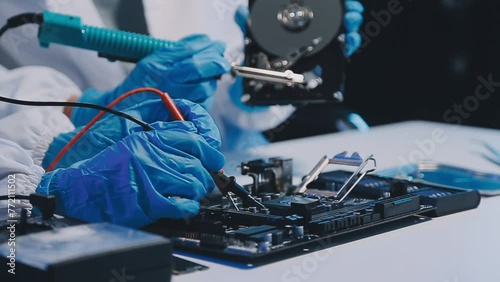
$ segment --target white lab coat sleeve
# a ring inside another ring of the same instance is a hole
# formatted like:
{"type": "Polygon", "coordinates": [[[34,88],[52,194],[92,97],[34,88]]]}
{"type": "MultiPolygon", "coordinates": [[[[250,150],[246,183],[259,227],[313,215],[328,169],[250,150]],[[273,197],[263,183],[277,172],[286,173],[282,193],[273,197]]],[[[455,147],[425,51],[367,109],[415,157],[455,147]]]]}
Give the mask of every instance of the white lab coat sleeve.
{"type": "MultiPolygon", "coordinates": [[[[35,165],[41,165],[44,156],[53,138],[61,133],[71,131],[74,127],[70,120],[62,111],[62,107],[40,107],[22,106],[6,103],[0,103],[0,138],[12,141],[22,148],[31,158],[35,165]]],[[[50,68],[38,66],[32,66],[10,70],[0,67],[0,95],[6,97],[18,99],[41,101],[67,101],[71,96],[80,94],[79,88],[68,78],[64,75],[50,68]]]]}
{"type": "MultiPolygon", "coordinates": [[[[38,185],[44,172],[43,168],[35,164],[29,154],[17,144],[9,140],[0,138],[0,195],[10,195],[14,194],[21,195],[28,195],[35,192],[36,188],[38,185]]],[[[25,200],[15,202],[15,207],[30,207],[29,202],[25,200]]],[[[0,208],[6,207],[8,202],[6,201],[0,201],[0,208]]]]}

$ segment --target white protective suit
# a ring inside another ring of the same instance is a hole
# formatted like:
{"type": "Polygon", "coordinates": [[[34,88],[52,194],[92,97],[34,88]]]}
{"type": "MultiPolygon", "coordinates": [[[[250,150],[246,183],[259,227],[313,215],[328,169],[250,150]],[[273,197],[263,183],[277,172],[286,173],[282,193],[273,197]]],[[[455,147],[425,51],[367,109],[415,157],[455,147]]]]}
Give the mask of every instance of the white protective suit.
{"type": "MultiPolygon", "coordinates": [[[[103,91],[116,87],[127,75],[124,67],[119,63],[114,63],[98,57],[96,52],[53,44],[47,49],[40,47],[37,38],[38,27],[34,25],[26,25],[7,31],[0,39],[0,62],[3,66],[0,72],[0,95],[5,96],[37,100],[54,100],[63,101],[73,95],[80,95],[83,90],[89,87],[93,87],[103,91]],[[36,65],[46,67],[22,67],[36,65]]],[[[27,183],[20,194],[35,190],[42,171],[40,165],[48,146],[54,137],[63,132],[72,130],[73,126],[60,109],[23,107],[1,103],[0,108],[0,157],[3,161],[0,165],[0,180],[10,173],[22,174],[18,178],[27,183]]],[[[227,46],[225,55],[230,61],[242,58],[243,36],[234,20],[235,8],[248,2],[243,0],[143,0],[144,10],[149,32],[155,37],[173,40],[195,33],[203,33],[209,35],[211,39],[224,41],[227,46]]],[[[294,108],[290,106],[280,107],[275,106],[255,111],[243,110],[234,104],[229,97],[228,92],[233,79],[227,74],[219,82],[214,104],[210,111],[221,131],[224,143],[239,144],[231,147],[238,149],[245,149],[263,142],[261,135],[254,133],[276,127],[293,113],[294,108]]],[[[4,24],[9,17],[25,12],[40,12],[46,9],[55,12],[79,16],[86,25],[105,26],[92,0],[5,0],[0,3],[0,23],[4,24]]],[[[6,184],[0,181],[0,194],[5,195],[6,184]]]]}
{"type": "MultiPolygon", "coordinates": [[[[28,107],[5,103],[0,103],[0,195],[7,195],[8,175],[15,175],[14,193],[24,195],[33,193],[38,185],[44,172],[41,166],[45,153],[54,137],[63,132],[72,131],[74,127],[70,120],[62,111],[61,107],[28,107]]],[[[0,96],[8,97],[17,99],[36,100],[66,101],[71,95],[79,91],[79,87],[64,75],[53,69],[41,66],[30,66],[18,68],[14,70],[8,70],[0,65],[0,96]]],[[[7,202],[2,200],[0,207],[5,206],[7,202]]]]}

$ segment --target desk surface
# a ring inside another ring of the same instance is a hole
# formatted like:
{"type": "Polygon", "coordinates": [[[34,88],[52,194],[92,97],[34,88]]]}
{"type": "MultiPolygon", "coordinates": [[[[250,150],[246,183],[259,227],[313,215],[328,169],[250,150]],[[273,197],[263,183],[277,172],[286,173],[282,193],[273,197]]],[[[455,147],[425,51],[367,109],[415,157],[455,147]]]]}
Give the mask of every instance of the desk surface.
{"type": "MultiPolygon", "coordinates": [[[[191,257],[185,257],[210,267],[209,270],[173,277],[173,281],[253,281],[354,281],[463,282],[467,281],[500,282],[500,196],[483,199],[478,209],[433,219],[423,223],[403,228],[274,263],[249,269],[244,269],[191,257]]],[[[500,167],[482,158],[479,154],[486,151],[477,140],[486,141],[500,149],[500,131],[417,121],[374,127],[368,132],[346,132],[277,143],[264,147],[252,149],[227,158],[227,171],[232,171],[239,162],[256,158],[280,156],[293,158],[294,166],[294,175],[298,177],[308,173],[324,154],[331,156],[342,151],[352,152],[357,151],[364,157],[374,153],[379,170],[391,168],[412,162],[428,159],[485,172],[500,174],[500,167]]],[[[332,165],[326,169],[332,170],[337,169],[332,165]]]]}

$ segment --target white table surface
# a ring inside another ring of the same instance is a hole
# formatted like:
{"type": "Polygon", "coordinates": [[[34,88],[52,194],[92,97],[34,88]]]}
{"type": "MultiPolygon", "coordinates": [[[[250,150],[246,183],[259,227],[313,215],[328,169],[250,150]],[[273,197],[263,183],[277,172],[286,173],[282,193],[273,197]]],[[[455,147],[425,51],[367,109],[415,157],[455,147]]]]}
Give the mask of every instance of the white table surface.
{"type": "MultiPolygon", "coordinates": [[[[477,209],[434,219],[429,221],[288,259],[274,263],[247,269],[214,260],[207,260],[194,256],[180,256],[208,266],[209,270],[173,277],[173,281],[253,281],[375,281],[442,282],[500,282],[500,196],[481,199],[481,204],[477,209]]],[[[479,152],[487,152],[477,141],[486,141],[500,150],[500,130],[494,130],[416,121],[374,127],[368,132],[347,132],[282,142],[236,154],[228,157],[226,170],[230,173],[239,162],[253,159],[280,156],[293,158],[296,180],[308,172],[324,154],[331,156],[342,151],[359,152],[363,158],[374,153],[379,170],[400,166],[411,160],[418,161],[423,158],[485,172],[500,174],[500,167],[480,157],[479,152]]],[[[326,170],[335,170],[343,167],[329,166],[326,170]]],[[[247,178],[239,177],[239,181],[247,182],[247,178]]]]}

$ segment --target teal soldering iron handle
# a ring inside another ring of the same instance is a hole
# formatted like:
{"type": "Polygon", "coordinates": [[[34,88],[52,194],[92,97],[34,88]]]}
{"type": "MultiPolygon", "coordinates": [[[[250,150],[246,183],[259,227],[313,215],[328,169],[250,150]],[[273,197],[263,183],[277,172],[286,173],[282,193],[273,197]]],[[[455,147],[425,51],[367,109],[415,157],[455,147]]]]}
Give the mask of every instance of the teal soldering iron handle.
{"type": "MultiPolygon", "coordinates": [[[[117,60],[135,63],[150,54],[160,49],[168,47],[174,47],[181,43],[153,38],[147,35],[130,32],[95,27],[81,24],[81,21],[79,17],[55,13],[48,11],[44,11],[38,34],[38,39],[41,46],[46,47],[53,43],[90,50],[97,51],[100,57],[103,57],[113,61],[117,60]]],[[[301,74],[294,74],[290,69],[284,72],[232,65],[232,76],[236,75],[249,78],[276,83],[282,83],[288,85],[305,83],[305,77],[301,74]]]]}
{"type": "Polygon", "coordinates": [[[82,25],[79,17],[72,16],[54,13],[49,11],[43,11],[43,18],[38,35],[39,42],[42,47],[48,47],[50,43],[54,43],[97,51],[99,56],[107,58],[110,60],[117,60],[131,62],[137,62],[141,59],[159,49],[173,46],[178,43],[165,40],[158,39],[145,35],[129,32],[108,29],[82,25]]]}

